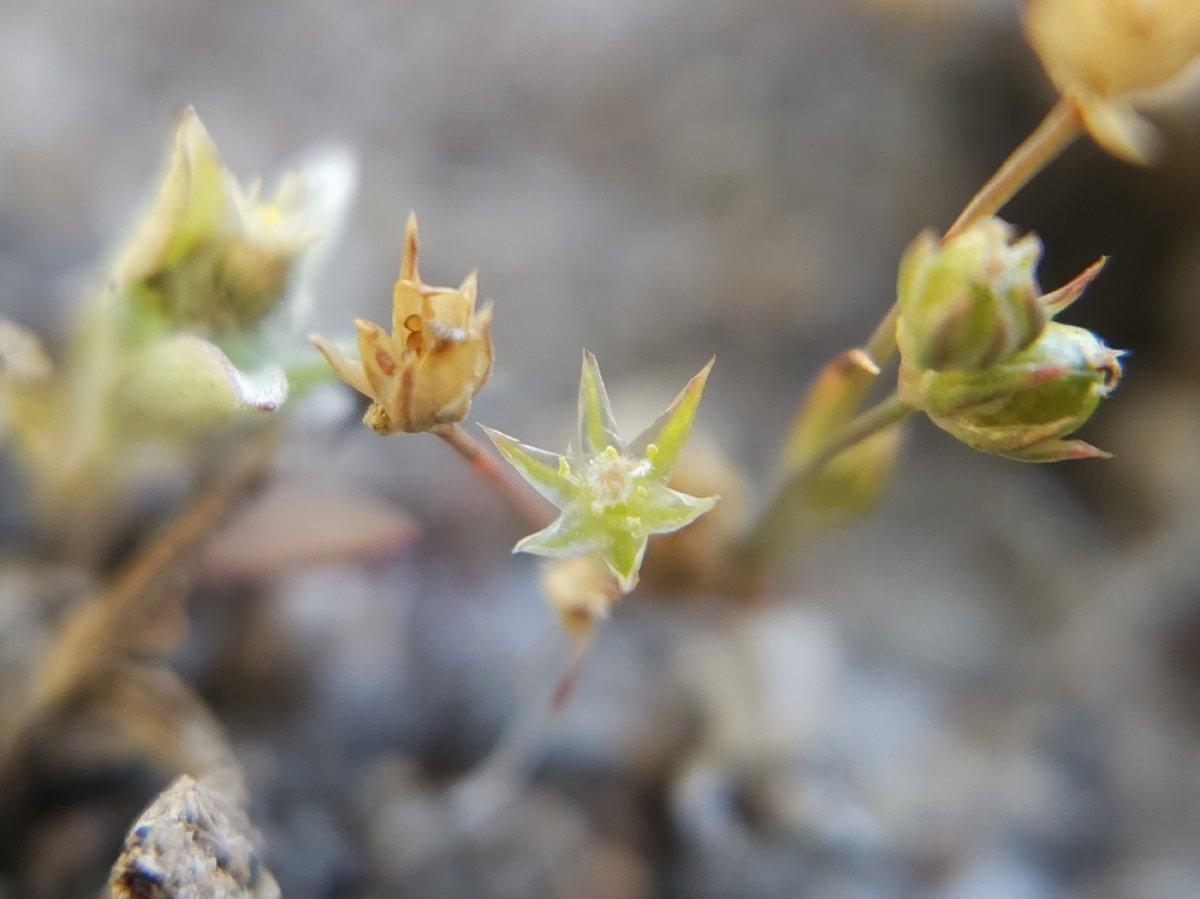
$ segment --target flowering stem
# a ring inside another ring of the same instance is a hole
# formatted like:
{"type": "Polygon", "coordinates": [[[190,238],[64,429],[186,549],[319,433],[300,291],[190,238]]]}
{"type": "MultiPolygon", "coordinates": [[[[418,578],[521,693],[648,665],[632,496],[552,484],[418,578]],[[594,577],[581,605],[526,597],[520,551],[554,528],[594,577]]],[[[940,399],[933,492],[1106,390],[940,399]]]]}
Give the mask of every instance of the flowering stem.
{"type": "Polygon", "coordinates": [[[519,481],[509,475],[508,470],[499,466],[496,457],[489,452],[482,443],[471,436],[460,424],[454,423],[435,428],[431,432],[456,451],[500,498],[529,524],[540,531],[552,518],[548,507],[519,481]]]}
{"type": "Polygon", "coordinates": [[[942,238],[943,243],[958,235],[980,220],[996,213],[1039,172],[1065,150],[1082,131],[1082,121],[1078,107],[1072,100],[1063,97],[1031,134],[1018,146],[970,201],[942,238]]]}
{"type": "Polygon", "coordinates": [[[834,432],[828,440],[812,457],[808,463],[789,474],[788,478],[775,492],[772,500],[740,543],[740,554],[744,562],[753,567],[759,567],[777,553],[786,542],[788,526],[796,503],[803,493],[813,475],[840,454],[885,429],[904,420],[915,411],[894,393],[846,423],[842,428],[834,432]]]}

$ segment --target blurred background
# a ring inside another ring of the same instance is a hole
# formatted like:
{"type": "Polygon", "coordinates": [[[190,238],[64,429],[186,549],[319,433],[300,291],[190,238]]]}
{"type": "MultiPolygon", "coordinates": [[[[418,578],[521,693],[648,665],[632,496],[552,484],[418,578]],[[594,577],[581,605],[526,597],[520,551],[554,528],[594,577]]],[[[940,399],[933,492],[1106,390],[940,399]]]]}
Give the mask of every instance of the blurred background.
{"type": "MultiPolygon", "coordinates": [[[[1117,459],[1039,468],[982,456],[918,421],[883,506],[862,524],[799,546],[774,601],[748,608],[715,598],[631,597],[600,630],[571,704],[554,720],[542,713],[570,652],[526,558],[507,555],[521,529],[438,442],[421,436],[381,440],[361,427],[346,391],[314,399],[343,406],[339,426],[297,430],[281,451],[281,478],[371,497],[409,516],[421,530],[402,550],[374,560],[303,567],[265,582],[210,581],[192,600],[190,638],[175,664],[226,724],[247,779],[266,861],[287,897],[937,897],[943,899],[1194,896],[1200,876],[1200,368],[1200,113],[1184,107],[1158,114],[1170,152],[1155,170],[1130,169],[1081,141],[1012,204],[1005,216],[1045,239],[1042,285],[1055,287],[1103,253],[1113,261],[1068,319],[1131,351],[1126,382],[1083,434],[1117,459]]],[[[582,346],[598,354],[622,422],[634,433],[712,353],[718,356],[697,429],[748,473],[762,501],[780,443],[807,382],[836,351],[862,341],[891,302],[898,255],[922,227],[944,225],[1055,101],[1007,0],[503,0],[185,2],[0,0],[0,312],[60,343],[74,302],[148,196],[180,108],[193,104],[233,172],[267,178],[312,144],[348,143],[361,157],[361,193],[320,283],[312,330],[346,335],[353,317],[386,318],[407,211],[420,214],[424,279],[452,284],[478,266],[482,296],[495,301],[496,369],[470,416],[542,447],[566,444],[582,346]]],[[[47,767],[42,801],[0,843],[0,898],[95,895],[131,821],[171,775],[111,754],[103,765],[47,767]]],[[[0,608],[64,585],[35,560],[10,472],[4,487],[0,608]]]]}

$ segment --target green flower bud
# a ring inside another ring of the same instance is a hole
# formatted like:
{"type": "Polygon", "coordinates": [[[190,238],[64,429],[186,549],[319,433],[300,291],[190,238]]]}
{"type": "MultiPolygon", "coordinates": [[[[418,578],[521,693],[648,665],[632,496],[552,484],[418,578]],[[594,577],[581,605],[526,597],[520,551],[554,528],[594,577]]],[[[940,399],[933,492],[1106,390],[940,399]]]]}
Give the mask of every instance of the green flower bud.
{"type": "Polygon", "coordinates": [[[1076,458],[1107,457],[1107,453],[1079,440],[1063,440],[1087,422],[1102,400],[1114,390],[1121,377],[1120,351],[1112,350],[1087,329],[1050,322],[1035,343],[1003,364],[980,371],[931,371],[902,366],[899,389],[902,400],[925,413],[939,427],[974,449],[1022,461],[1045,462],[1076,458]]]}
{"type": "Polygon", "coordinates": [[[931,231],[921,233],[906,251],[899,270],[897,344],[908,365],[939,371],[957,369],[975,371],[1006,361],[1036,340],[1049,317],[1040,299],[1034,271],[1042,253],[1042,243],[1033,233],[1013,242],[1014,228],[999,219],[989,218],[942,245],[931,231]]]}
{"type": "Polygon", "coordinates": [[[155,435],[183,441],[243,416],[273,412],[283,405],[288,395],[288,380],[283,369],[275,365],[266,365],[250,371],[241,371],[217,345],[192,335],[176,335],[151,343],[123,360],[110,411],[130,435],[155,435]]]}

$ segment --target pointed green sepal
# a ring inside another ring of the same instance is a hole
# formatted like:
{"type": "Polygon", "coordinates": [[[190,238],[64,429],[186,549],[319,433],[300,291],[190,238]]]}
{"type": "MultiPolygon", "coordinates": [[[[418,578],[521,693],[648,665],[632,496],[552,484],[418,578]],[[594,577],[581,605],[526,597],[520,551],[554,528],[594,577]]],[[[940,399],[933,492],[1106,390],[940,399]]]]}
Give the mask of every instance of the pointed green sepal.
{"type": "Polygon", "coordinates": [[[510,465],[542,496],[560,508],[571,499],[578,489],[568,475],[569,468],[564,457],[520,443],[517,439],[486,426],[480,425],[495,447],[510,465]]]}
{"type": "Polygon", "coordinates": [[[557,558],[580,555],[601,549],[605,542],[605,535],[595,527],[589,527],[589,522],[576,516],[563,515],[542,530],[521,539],[514,547],[513,552],[526,552],[532,554],[557,558]]]}
{"type": "Polygon", "coordinates": [[[661,483],[652,483],[645,485],[647,492],[643,502],[641,511],[642,527],[653,533],[670,533],[685,527],[713,508],[719,500],[717,496],[703,497],[695,497],[672,489],[661,483]]]}
{"type": "Polygon", "coordinates": [[[708,376],[715,361],[714,356],[688,383],[676,397],[667,410],[630,444],[630,453],[649,459],[651,476],[664,479],[670,475],[690,435],[696,413],[708,376]]]}
{"type": "Polygon", "coordinates": [[[600,453],[609,445],[623,451],[624,445],[619,436],[613,415],[609,398],[595,357],[592,353],[585,351],[583,359],[578,406],[578,438],[580,452],[586,455],[600,453]]]}
{"type": "Polygon", "coordinates": [[[599,552],[600,557],[617,579],[621,592],[626,594],[635,589],[639,581],[639,573],[648,543],[647,538],[636,534],[631,530],[615,532],[608,546],[599,552]]]}
{"type": "Polygon", "coordinates": [[[1089,459],[1111,459],[1112,454],[1082,440],[1051,440],[1020,451],[1005,454],[1007,458],[1019,461],[1040,463],[1089,459]]]}

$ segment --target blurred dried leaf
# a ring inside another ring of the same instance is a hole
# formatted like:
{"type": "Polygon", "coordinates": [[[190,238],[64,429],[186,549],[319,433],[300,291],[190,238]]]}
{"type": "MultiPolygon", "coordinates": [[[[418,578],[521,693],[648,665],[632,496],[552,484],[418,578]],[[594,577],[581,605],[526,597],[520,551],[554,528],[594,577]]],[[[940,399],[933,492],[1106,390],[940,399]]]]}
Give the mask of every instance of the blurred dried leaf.
{"type": "Polygon", "coordinates": [[[220,577],[263,578],[309,566],[381,556],[401,550],[419,533],[417,525],[399,510],[368,498],[341,492],[322,492],[297,484],[274,484],[244,507],[212,540],[204,557],[205,575],[220,577]]]}
{"type": "Polygon", "coordinates": [[[31,691],[36,706],[60,702],[103,673],[125,654],[164,654],[182,637],[182,602],[197,575],[201,554],[214,529],[267,471],[275,441],[260,440],[235,467],[232,474],[208,488],[137,555],[94,602],[83,605],[65,619],[54,646],[42,664],[31,691]]]}
{"type": "MultiPolygon", "coordinates": [[[[56,713],[70,706],[76,712],[106,690],[131,691],[149,700],[147,675],[134,674],[140,666],[133,660],[163,656],[180,641],[185,624],[183,601],[199,570],[201,552],[216,526],[268,471],[275,443],[271,434],[260,435],[233,466],[230,473],[207,488],[128,564],[95,600],[79,602],[67,611],[48,650],[36,665],[22,696],[15,698],[5,733],[0,733],[0,785],[22,777],[23,760],[42,725],[55,723],[56,713]],[[131,676],[136,680],[125,686],[120,681],[131,676]]],[[[178,697],[159,705],[171,708],[178,697]]]]}

